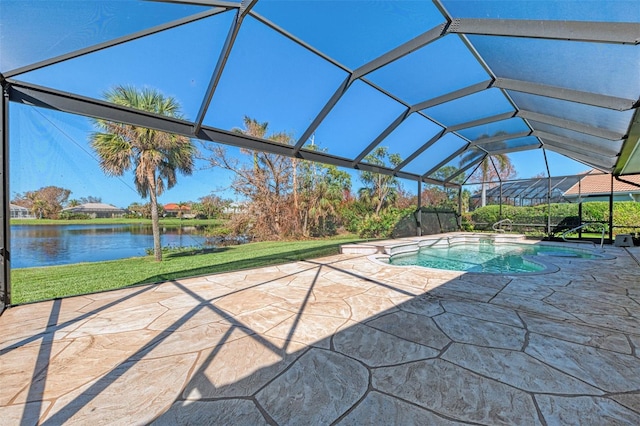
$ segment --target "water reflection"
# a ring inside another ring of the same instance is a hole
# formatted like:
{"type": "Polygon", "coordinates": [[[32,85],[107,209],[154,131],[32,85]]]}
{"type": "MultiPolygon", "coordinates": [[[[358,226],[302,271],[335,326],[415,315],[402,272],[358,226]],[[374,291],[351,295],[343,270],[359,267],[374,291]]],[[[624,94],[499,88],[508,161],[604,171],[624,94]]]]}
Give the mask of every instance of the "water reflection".
{"type": "MultiPolygon", "coordinates": [[[[11,236],[12,267],[18,268],[110,260],[145,255],[147,249],[153,247],[152,226],[139,224],[118,224],[111,225],[11,225],[11,236]]],[[[166,247],[201,247],[211,244],[204,235],[205,227],[195,226],[161,227],[161,246],[166,247]]]]}

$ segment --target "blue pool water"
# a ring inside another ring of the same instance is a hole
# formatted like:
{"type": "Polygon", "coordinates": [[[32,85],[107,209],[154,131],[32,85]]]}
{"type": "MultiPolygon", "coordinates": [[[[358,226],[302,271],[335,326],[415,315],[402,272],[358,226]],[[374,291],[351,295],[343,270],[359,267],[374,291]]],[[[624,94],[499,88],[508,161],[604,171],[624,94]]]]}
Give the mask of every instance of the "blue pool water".
{"type": "Polygon", "coordinates": [[[496,244],[490,241],[473,244],[459,244],[448,247],[438,248],[425,247],[414,253],[397,255],[391,257],[388,262],[393,265],[404,266],[414,265],[447,270],[486,273],[519,273],[540,272],[547,268],[543,265],[526,259],[522,256],[556,256],[578,258],[596,258],[597,256],[587,251],[563,247],[544,245],[501,243],[496,244]]]}

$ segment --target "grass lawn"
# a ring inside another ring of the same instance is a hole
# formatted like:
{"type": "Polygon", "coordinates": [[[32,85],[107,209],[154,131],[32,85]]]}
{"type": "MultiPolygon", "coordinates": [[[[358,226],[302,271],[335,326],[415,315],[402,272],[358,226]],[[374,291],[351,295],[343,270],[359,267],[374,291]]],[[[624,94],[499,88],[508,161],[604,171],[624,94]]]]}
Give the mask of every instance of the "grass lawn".
{"type": "Polygon", "coordinates": [[[165,254],[163,262],[155,262],[152,256],[125,259],[112,261],[34,268],[15,269],[11,271],[11,301],[13,305],[43,300],[121,288],[138,284],[160,282],[174,279],[263,266],[336,254],[340,244],[357,241],[356,236],[342,236],[338,238],[317,240],[282,242],[262,242],[212,249],[204,249],[178,252],[165,254]]]}

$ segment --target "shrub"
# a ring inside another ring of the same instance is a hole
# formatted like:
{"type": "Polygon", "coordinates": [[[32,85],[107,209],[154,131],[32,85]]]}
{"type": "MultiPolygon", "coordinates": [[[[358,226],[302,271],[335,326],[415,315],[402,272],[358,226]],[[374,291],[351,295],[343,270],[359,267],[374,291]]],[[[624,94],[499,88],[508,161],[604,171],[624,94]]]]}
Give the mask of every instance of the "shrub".
{"type": "Polygon", "coordinates": [[[359,229],[362,221],[366,220],[367,217],[372,214],[371,210],[363,203],[357,201],[344,205],[340,210],[338,216],[340,216],[342,220],[342,226],[348,231],[352,233],[359,233],[359,229]]]}
{"type": "Polygon", "coordinates": [[[463,213],[462,212],[461,223],[461,227],[463,231],[472,232],[475,230],[474,224],[473,222],[471,213],[467,212],[463,213]]]}
{"type": "Polygon", "coordinates": [[[81,213],[79,213],[61,212],[58,218],[62,220],[84,220],[92,218],[87,214],[81,213]]]}
{"type": "MultiPolygon", "coordinates": [[[[508,218],[518,224],[527,224],[532,226],[525,225],[517,227],[519,232],[523,232],[531,235],[538,234],[542,235],[546,233],[544,227],[535,225],[547,225],[549,210],[551,214],[551,223],[555,227],[554,232],[559,233],[579,225],[578,204],[572,203],[554,203],[549,206],[545,204],[536,206],[525,206],[521,207],[504,205],[502,212],[502,218],[508,218]]],[[[640,226],[640,203],[629,201],[615,202],[613,206],[613,214],[614,224],[618,233],[639,231],[632,226],[640,226]]],[[[491,205],[479,208],[469,214],[471,222],[477,229],[490,230],[491,225],[501,219],[499,205],[491,205]]],[[[582,222],[592,222],[609,223],[609,202],[585,202],[582,206],[582,222]]],[[[600,232],[601,228],[597,225],[584,227],[584,232],[600,232]]]]}
{"type": "Polygon", "coordinates": [[[413,214],[413,208],[399,210],[398,209],[391,208],[381,212],[380,215],[370,214],[361,219],[357,227],[357,233],[362,238],[388,238],[392,236],[392,233],[398,222],[408,214],[413,214]]]}
{"type": "Polygon", "coordinates": [[[640,203],[631,201],[626,202],[620,202],[614,203],[614,208],[613,215],[614,223],[617,227],[615,229],[617,233],[633,233],[640,232],[640,228],[632,228],[634,226],[640,226],[640,203]],[[629,226],[630,228],[624,228],[624,226],[629,226]]]}

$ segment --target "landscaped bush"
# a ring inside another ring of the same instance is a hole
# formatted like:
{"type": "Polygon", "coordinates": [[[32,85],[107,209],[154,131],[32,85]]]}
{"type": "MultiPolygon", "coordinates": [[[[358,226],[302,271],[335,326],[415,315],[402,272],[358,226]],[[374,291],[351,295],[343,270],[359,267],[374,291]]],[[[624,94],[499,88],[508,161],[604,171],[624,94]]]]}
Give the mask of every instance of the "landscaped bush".
{"type": "MultiPolygon", "coordinates": [[[[640,203],[631,201],[627,202],[618,202],[614,203],[614,207],[613,216],[616,233],[633,233],[640,232],[640,228],[624,228],[624,226],[640,226],[640,203]],[[618,228],[617,226],[623,226],[622,228],[618,228]]],[[[607,215],[608,217],[608,210],[607,215]]]]}
{"type": "Polygon", "coordinates": [[[365,238],[390,238],[394,229],[402,218],[413,213],[414,209],[410,208],[401,210],[397,209],[391,208],[381,212],[379,215],[370,214],[361,219],[357,227],[357,232],[360,237],[365,238]]]}
{"type": "Polygon", "coordinates": [[[87,214],[81,213],[79,213],[61,212],[58,217],[59,219],[64,220],[84,220],[92,218],[87,214]]]}
{"type": "MultiPolygon", "coordinates": [[[[475,230],[491,230],[491,226],[499,220],[507,218],[511,219],[515,224],[524,224],[513,229],[528,234],[544,234],[547,230],[542,226],[532,226],[534,225],[547,225],[549,206],[545,204],[536,206],[523,206],[523,207],[503,205],[502,210],[502,216],[500,216],[500,209],[498,205],[491,205],[479,208],[469,214],[475,230]]],[[[613,219],[616,233],[638,232],[640,229],[624,228],[624,226],[640,226],[640,203],[630,201],[628,202],[615,202],[613,208],[613,219]]],[[[551,223],[554,228],[554,233],[560,233],[579,225],[578,203],[554,203],[550,205],[551,217],[551,223]]],[[[609,202],[585,202],[582,206],[582,222],[592,222],[609,223],[609,202]]],[[[601,228],[596,225],[584,227],[584,232],[600,232],[601,228]]]]}
{"type": "Polygon", "coordinates": [[[475,230],[474,224],[472,218],[472,216],[470,212],[464,212],[462,213],[461,222],[461,226],[463,231],[472,232],[475,230]]]}
{"type": "Polygon", "coordinates": [[[346,204],[340,208],[338,214],[342,219],[342,225],[348,232],[355,233],[359,233],[359,228],[363,219],[369,215],[371,215],[371,209],[363,203],[356,201],[351,203],[346,204]]]}

